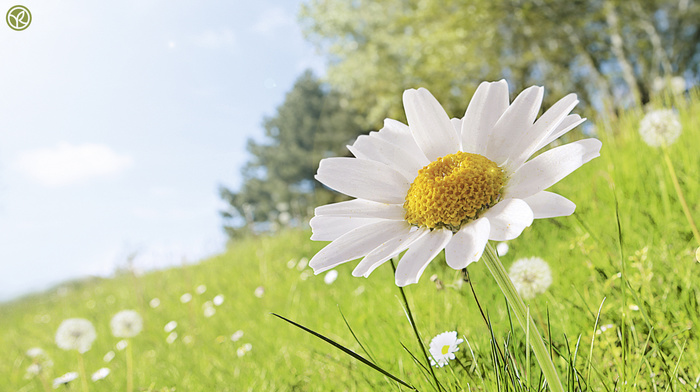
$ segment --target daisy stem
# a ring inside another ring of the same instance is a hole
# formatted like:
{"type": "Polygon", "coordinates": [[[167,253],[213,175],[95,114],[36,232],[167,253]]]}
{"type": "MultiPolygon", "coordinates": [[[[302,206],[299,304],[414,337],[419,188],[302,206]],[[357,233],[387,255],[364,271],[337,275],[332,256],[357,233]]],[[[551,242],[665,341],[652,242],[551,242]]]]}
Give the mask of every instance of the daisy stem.
{"type": "MultiPolygon", "coordinates": [[[[419,333],[416,326],[411,310],[404,291],[403,287],[399,286],[400,293],[405,306],[408,318],[423,354],[427,362],[427,366],[430,370],[432,376],[434,380],[438,391],[442,391],[442,387],[438,380],[433,368],[430,363],[430,358],[427,353],[419,333]]],[[[392,259],[391,263],[395,275],[396,269],[394,265],[394,261],[392,259]]]]}
{"type": "Polygon", "coordinates": [[[83,392],[87,392],[89,391],[84,361],[82,353],[79,352],[78,355],[79,366],[80,376],[83,392]]]}
{"type": "Polygon", "coordinates": [[[700,234],[694,221],[689,208],[687,204],[682,191],[676,175],[674,167],[669,155],[668,150],[665,146],[662,148],[665,161],[669,170],[674,187],[679,200],[686,218],[691,228],[693,234],[698,244],[700,245],[700,234]]]}
{"type": "Polygon", "coordinates": [[[133,364],[131,342],[128,342],[126,349],[126,358],[127,380],[127,392],[133,392],[133,364]]]}
{"type": "Polygon", "coordinates": [[[563,388],[557,372],[542,337],[528,310],[520,296],[517,292],[505,269],[499,259],[491,243],[488,243],[485,250],[483,259],[486,265],[511,307],[516,318],[524,332],[529,333],[529,340],[536,358],[539,364],[551,391],[556,392],[563,392],[563,388]]]}

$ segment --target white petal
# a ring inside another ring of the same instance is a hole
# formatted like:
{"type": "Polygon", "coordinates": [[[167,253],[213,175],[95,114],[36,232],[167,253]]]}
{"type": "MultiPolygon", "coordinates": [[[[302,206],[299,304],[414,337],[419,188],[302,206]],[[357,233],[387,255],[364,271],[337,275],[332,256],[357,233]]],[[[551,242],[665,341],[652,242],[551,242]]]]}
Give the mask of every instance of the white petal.
{"type": "Polygon", "coordinates": [[[486,218],[480,218],[462,227],[452,238],[445,248],[446,263],[454,269],[459,270],[465,268],[467,265],[480,259],[490,234],[490,221],[486,218]]]}
{"type": "Polygon", "coordinates": [[[405,219],[406,212],[402,204],[392,204],[380,203],[362,199],[356,199],[322,206],[315,208],[315,216],[332,216],[355,217],[382,218],[382,219],[401,220],[405,219]]]}
{"type": "Polygon", "coordinates": [[[318,172],[315,178],[326,186],[353,197],[371,200],[384,203],[395,204],[403,203],[407,192],[410,186],[410,181],[397,171],[386,165],[378,162],[353,158],[327,158],[320,161],[318,172]]]}
{"type": "Polygon", "coordinates": [[[504,241],[513,239],[519,236],[526,227],[530,226],[534,218],[533,212],[525,201],[518,199],[507,199],[500,202],[481,215],[490,221],[490,230],[489,239],[500,241],[504,241]]]}
{"type": "Polygon", "coordinates": [[[413,89],[406,90],[403,95],[403,100],[409,127],[418,145],[430,161],[434,161],[438,158],[458,151],[460,145],[459,140],[448,116],[440,104],[427,89],[421,88],[417,90],[413,89]]]}
{"type": "Polygon", "coordinates": [[[489,135],[493,127],[509,106],[509,101],[508,86],[506,80],[502,80],[497,82],[484,82],[480,84],[470,102],[463,118],[461,131],[462,151],[484,155],[489,135]]]}
{"type": "Polygon", "coordinates": [[[544,147],[568,132],[572,129],[584,122],[587,118],[581,118],[578,114],[573,114],[568,116],[560,123],[558,127],[547,136],[535,149],[536,151],[544,147]]]}
{"type": "Polygon", "coordinates": [[[505,196],[509,198],[525,198],[548,188],[590,160],[598,156],[602,144],[599,140],[591,138],[570,143],[550,150],[543,153],[522,165],[513,175],[506,187],[505,196]]]}
{"type": "Polygon", "coordinates": [[[369,224],[350,231],[329,244],[320,251],[310,260],[309,264],[314,270],[316,275],[345,262],[359,258],[364,256],[383,243],[410,230],[410,226],[407,222],[399,221],[384,221],[369,224]]]}
{"type": "Polygon", "coordinates": [[[424,165],[422,160],[413,156],[403,149],[396,145],[379,138],[366,135],[360,135],[353,145],[347,147],[357,158],[368,159],[383,163],[402,173],[407,179],[413,179],[424,165]]]}
{"type": "Polygon", "coordinates": [[[425,155],[416,142],[408,126],[398,121],[391,119],[384,119],[384,127],[377,132],[370,132],[370,137],[376,137],[396,145],[400,147],[416,158],[424,166],[431,162],[425,157],[425,155]]]}
{"type": "Polygon", "coordinates": [[[348,232],[362,226],[381,221],[383,219],[361,217],[323,216],[315,216],[310,221],[310,225],[312,229],[312,233],[311,240],[320,241],[333,241],[348,232]]]}
{"type": "Polygon", "coordinates": [[[533,154],[537,151],[540,143],[557,128],[568,114],[579,103],[576,94],[569,94],[557,102],[538,119],[532,126],[525,130],[514,145],[507,163],[508,171],[512,172],[516,170],[533,154]]]}
{"type": "Polygon", "coordinates": [[[509,156],[515,141],[519,140],[520,137],[533,123],[539,110],[543,96],[543,88],[538,86],[531,86],[519,94],[495,124],[489,136],[485,152],[485,156],[500,166],[506,161],[509,156]]]}
{"type": "Polygon", "coordinates": [[[549,218],[563,216],[569,216],[575,211],[576,205],[565,197],[557,194],[545,191],[541,191],[522,200],[524,200],[529,205],[533,212],[535,219],[549,218]]]}
{"type": "Polygon", "coordinates": [[[444,248],[453,236],[452,231],[445,229],[435,229],[426,235],[415,241],[407,252],[402,257],[397,267],[395,279],[397,286],[402,287],[413,283],[417,283],[420,277],[427,266],[444,248]]]}
{"type": "Polygon", "coordinates": [[[357,277],[361,276],[368,277],[372,271],[388,260],[398,255],[416,241],[431,231],[426,228],[420,228],[403,234],[388,241],[373,250],[362,259],[355,269],[352,274],[357,277]]]}

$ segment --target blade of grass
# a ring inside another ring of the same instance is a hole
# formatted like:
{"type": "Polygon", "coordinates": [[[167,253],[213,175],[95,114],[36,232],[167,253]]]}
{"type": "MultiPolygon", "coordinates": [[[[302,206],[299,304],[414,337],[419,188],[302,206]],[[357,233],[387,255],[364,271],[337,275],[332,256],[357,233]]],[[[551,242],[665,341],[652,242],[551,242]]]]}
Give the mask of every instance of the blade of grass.
{"type": "Polygon", "coordinates": [[[377,371],[395,381],[413,390],[418,390],[409,384],[376,365],[372,362],[344,346],[327,337],[293,321],[275,313],[271,314],[283,320],[328,343],[369,367],[377,371]]]}

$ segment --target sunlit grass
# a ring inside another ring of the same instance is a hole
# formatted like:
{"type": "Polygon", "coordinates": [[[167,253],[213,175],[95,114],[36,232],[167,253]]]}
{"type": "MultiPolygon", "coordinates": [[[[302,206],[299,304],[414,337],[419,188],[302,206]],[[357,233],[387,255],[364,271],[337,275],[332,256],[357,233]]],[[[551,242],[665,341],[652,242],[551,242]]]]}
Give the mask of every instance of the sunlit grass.
{"type": "MultiPolygon", "coordinates": [[[[367,279],[351,277],[352,263],[338,267],[338,279],[327,285],[322,276],[314,276],[304,262],[325,244],[308,241],[309,232],[289,230],[270,237],[251,238],[232,245],[227,253],[200,263],[138,276],[125,274],[113,279],[80,282],[0,306],[0,333],[0,391],[43,391],[41,380],[24,378],[31,360],[24,352],[33,347],[42,347],[53,360],[48,379],[77,370],[75,353],[59,350],[53,339],[60,321],[73,317],[87,318],[96,326],[98,338],[84,356],[87,375],[107,366],[112,372],[102,380],[88,382],[91,390],[126,390],[126,354],[120,351],[108,325],[114,313],[132,308],[144,317],[144,330],[129,341],[133,354],[134,390],[222,391],[347,390],[400,390],[388,378],[310,335],[271,315],[274,311],[363,354],[340,312],[376,364],[421,390],[430,390],[431,380],[404,348],[422,358],[388,263],[367,279]],[[163,327],[172,320],[178,324],[168,333],[163,327]],[[184,293],[192,294],[189,303],[180,301],[184,293]],[[233,342],[231,336],[240,330],[244,335],[233,342]],[[108,363],[103,359],[110,351],[116,353],[108,363]],[[201,284],[207,287],[201,295],[197,289],[201,284]]],[[[545,293],[529,301],[530,312],[547,342],[551,341],[555,364],[568,390],[697,390],[700,374],[700,339],[697,333],[700,322],[700,264],[694,259],[697,245],[677,197],[661,150],[646,146],[636,131],[642,112],[628,112],[614,123],[594,124],[603,144],[602,155],[557,184],[553,189],[578,204],[575,216],[537,221],[510,245],[509,252],[501,258],[507,268],[517,258],[538,256],[548,261],[554,282],[545,293]]],[[[482,262],[469,266],[469,278],[492,329],[487,328],[468,283],[441,259],[430,264],[419,284],[404,289],[419,331],[426,345],[434,335],[453,329],[466,339],[456,354],[461,363],[434,369],[439,382],[450,389],[495,391],[509,382],[514,390],[537,390],[541,377],[534,358],[525,351],[527,336],[509,317],[503,296],[482,262]]],[[[700,193],[700,100],[695,96],[691,105],[677,104],[684,133],[667,149],[692,215],[698,220],[700,193]]],[[[75,380],[71,389],[79,390],[80,382],[75,380]]]]}

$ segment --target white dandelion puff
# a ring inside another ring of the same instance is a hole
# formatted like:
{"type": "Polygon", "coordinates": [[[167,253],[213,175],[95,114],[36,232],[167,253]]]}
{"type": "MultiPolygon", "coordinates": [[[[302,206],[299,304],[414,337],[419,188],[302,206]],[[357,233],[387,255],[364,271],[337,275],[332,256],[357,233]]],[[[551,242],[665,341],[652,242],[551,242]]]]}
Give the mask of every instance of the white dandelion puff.
{"type": "Polygon", "coordinates": [[[653,110],[646,114],[639,124],[639,132],[644,142],[650,146],[655,147],[666,145],[670,145],[675,142],[681,133],[681,126],[678,115],[672,110],[669,109],[653,110]]]}
{"type": "Polygon", "coordinates": [[[32,347],[34,348],[31,348],[26,351],[26,355],[31,358],[35,358],[42,357],[46,355],[45,351],[41,348],[37,347],[32,347]]]}
{"type": "Polygon", "coordinates": [[[223,304],[224,300],[224,296],[221,294],[219,294],[214,297],[212,301],[215,306],[219,306],[223,304]]]}
{"type": "Polygon", "coordinates": [[[239,340],[244,336],[244,332],[242,330],[238,330],[231,335],[231,339],[234,343],[235,342],[239,340]]]}
{"type": "Polygon", "coordinates": [[[80,318],[71,318],[63,321],[59,326],[56,333],[55,340],[59,348],[66,350],[76,350],[82,354],[86,352],[91,348],[92,344],[96,338],[96,333],[93,324],[88,320],[80,318]]]}
{"type": "Polygon", "coordinates": [[[176,328],[178,324],[175,320],[168,322],[164,327],[164,331],[167,333],[172,331],[176,328]]]}
{"type": "Polygon", "coordinates": [[[183,303],[187,303],[191,301],[192,299],[192,295],[189,293],[185,293],[180,297],[180,301],[183,303]]]}
{"type": "Polygon", "coordinates": [[[431,365],[434,366],[441,367],[448,364],[450,360],[454,360],[456,357],[454,353],[458,351],[459,349],[458,345],[463,342],[463,339],[457,339],[457,331],[447,331],[435,336],[431,341],[429,349],[431,357],[431,365]]]}
{"type": "Polygon", "coordinates": [[[122,351],[127,348],[128,344],[127,340],[122,339],[116,343],[115,347],[118,351],[122,351]]]}
{"type": "Polygon", "coordinates": [[[480,259],[488,240],[507,241],[516,238],[536,219],[571,215],[576,205],[562,196],[545,190],[600,154],[601,142],[596,139],[585,139],[556,147],[537,155],[537,152],[584,121],[580,116],[570,113],[579,101],[575,94],[569,94],[554,104],[537,119],[544,93],[543,87],[534,86],[525,90],[510,103],[507,82],[503,81],[480,84],[462,118],[450,119],[438,101],[425,88],[404,91],[403,99],[408,125],[387,118],[381,131],[359,136],[349,149],[355,158],[335,157],[322,159],[315,178],[324,185],[356,199],[317,207],[310,223],[313,232],[311,240],[332,241],[314,256],[309,264],[317,274],[330,270],[343,263],[362,258],[353,272],[354,276],[367,276],[380,265],[404,252],[396,269],[395,282],[400,286],[416,283],[430,262],[444,249],[448,266],[459,270],[480,259]]]}
{"type": "Polygon", "coordinates": [[[103,361],[107,363],[111,362],[115,357],[116,355],[114,351],[110,351],[106,353],[103,358],[103,361]]]}
{"type": "Polygon", "coordinates": [[[130,338],[136,336],[142,331],[143,325],[143,319],[135,310],[122,310],[113,316],[110,322],[112,333],[115,337],[122,338],[130,338]]]}
{"type": "Polygon", "coordinates": [[[79,374],[76,372],[69,372],[53,380],[53,385],[54,389],[56,389],[63,385],[65,385],[78,378],[79,374]]]}
{"type": "Polygon", "coordinates": [[[195,292],[200,295],[205,293],[207,289],[206,285],[202,285],[204,284],[197,286],[195,292]]]}
{"type": "Polygon", "coordinates": [[[551,272],[548,264],[542,259],[537,257],[519,259],[514,262],[509,271],[509,275],[517,291],[523,299],[532,299],[537,295],[545,292],[552,282],[551,272]]]}
{"type": "Polygon", "coordinates": [[[264,296],[265,290],[263,286],[260,286],[255,289],[254,294],[257,298],[261,298],[264,296]]]}

